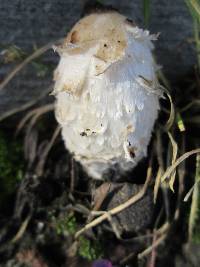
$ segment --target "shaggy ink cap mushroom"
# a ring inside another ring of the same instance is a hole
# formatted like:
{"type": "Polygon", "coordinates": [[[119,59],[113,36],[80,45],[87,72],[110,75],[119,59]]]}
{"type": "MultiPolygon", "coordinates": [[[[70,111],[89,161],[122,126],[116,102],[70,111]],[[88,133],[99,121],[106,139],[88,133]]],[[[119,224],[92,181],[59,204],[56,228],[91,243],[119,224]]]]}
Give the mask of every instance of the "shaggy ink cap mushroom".
{"type": "Polygon", "coordinates": [[[60,61],[54,73],[55,86],[53,92],[56,98],[55,110],[56,118],[62,129],[62,136],[66,147],[83,166],[89,175],[96,179],[102,179],[103,174],[113,166],[118,166],[121,174],[135,167],[138,162],[147,154],[147,149],[159,108],[159,98],[161,94],[156,76],[156,66],[152,55],[153,45],[152,41],[157,39],[157,35],[150,35],[148,31],[142,29],[114,10],[100,13],[96,12],[86,16],[77,22],[68,34],[62,45],[58,46],[56,50],[60,56],[60,61]]]}

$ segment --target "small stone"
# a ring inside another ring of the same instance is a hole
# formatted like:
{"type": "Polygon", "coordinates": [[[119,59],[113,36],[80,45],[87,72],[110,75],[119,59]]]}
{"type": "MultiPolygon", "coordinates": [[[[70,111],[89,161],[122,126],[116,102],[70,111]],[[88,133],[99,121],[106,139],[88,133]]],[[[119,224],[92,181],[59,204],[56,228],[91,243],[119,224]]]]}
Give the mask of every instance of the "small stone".
{"type": "MultiPolygon", "coordinates": [[[[153,195],[151,189],[148,189],[145,195],[139,200],[132,205],[125,209],[121,212],[111,217],[113,221],[116,225],[118,230],[122,233],[133,233],[145,229],[151,223],[153,214],[153,195]]],[[[142,185],[138,185],[129,183],[118,184],[119,183],[111,183],[109,191],[105,200],[101,208],[102,209],[110,210],[118,206],[126,201],[136,194],[142,189],[142,185]]]]}

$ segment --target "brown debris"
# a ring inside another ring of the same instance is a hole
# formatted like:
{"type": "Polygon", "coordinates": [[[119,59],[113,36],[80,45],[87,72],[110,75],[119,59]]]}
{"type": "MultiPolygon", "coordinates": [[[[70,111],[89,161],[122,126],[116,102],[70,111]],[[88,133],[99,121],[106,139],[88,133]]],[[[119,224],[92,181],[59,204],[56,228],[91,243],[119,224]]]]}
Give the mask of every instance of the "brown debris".
{"type": "Polygon", "coordinates": [[[99,187],[95,190],[94,199],[94,206],[93,210],[98,211],[101,207],[102,204],[106,197],[109,192],[111,185],[112,184],[107,182],[105,183],[104,183],[99,187]]]}
{"type": "Polygon", "coordinates": [[[32,267],[48,267],[48,265],[47,265],[39,254],[39,253],[32,249],[24,251],[22,251],[17,253],[16,257],[19,262],[25,264],[27,264],[32,267]]]}

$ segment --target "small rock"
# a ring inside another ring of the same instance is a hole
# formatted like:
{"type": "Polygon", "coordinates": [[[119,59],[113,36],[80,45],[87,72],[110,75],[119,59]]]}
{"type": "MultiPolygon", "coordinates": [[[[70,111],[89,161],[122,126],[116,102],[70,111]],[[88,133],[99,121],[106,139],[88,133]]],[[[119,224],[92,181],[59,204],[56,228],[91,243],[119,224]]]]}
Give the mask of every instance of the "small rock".
{"type": "MultiPolygon", "coordinates": [[[[151,222],[153,213],[153,197],[151,189],[148,189],[144,197],[142,198],[126,209],[112,217],[113,221],[117,228],[121,233],[126,232],[136,232],[146,228],[151,222]]],[[[134,195],[135,195],[142,189],[142,185],[138,185],[129,183],[110,183],[110,187],[106,197],[104,200],[100,210],[109,210],[120,205],[129,199],[134,195]]],[[[97,187],[95,194],[97,194],[99,189],[101,191],[102,184],[98,189],[97,187]]]]}

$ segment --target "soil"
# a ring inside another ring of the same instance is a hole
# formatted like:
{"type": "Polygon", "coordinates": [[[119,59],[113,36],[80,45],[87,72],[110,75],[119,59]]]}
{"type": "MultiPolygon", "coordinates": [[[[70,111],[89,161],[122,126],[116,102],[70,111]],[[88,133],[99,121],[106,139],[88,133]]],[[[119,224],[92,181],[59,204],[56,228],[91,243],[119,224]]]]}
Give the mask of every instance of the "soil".
{"type": "MultiPolygon", "coordinates": [[[[79,164],[73,161],[72,157],[64,148],[63,142],[59,136],[45,164],[43,174],[39,177],[35,171],[41,159],[37,154],[30,165],[26,160],[26,171],[22,180],[17,185],[12,195],[9,196],[1,209],[0,220],[0,266],[9,267],[19,266],[40,267],[91,266],[92,258],[88,255],[78,254],[73,233],[61,222],[73,214],[76,221],[77,230],[85,224],[91,209],[96,205],[97,210],[113,208],[126,200],[140,190],[145,180],[148,159],[142,161],[134,171],[121,181],[117,183],[112,181],[102,182],[94,181],[85,174],[79,164]],[[109,192],[106,191],[106,184],[109,184],[109,192]],[[97,196],[100,190],[100,198],[97,196]],[[138,172],[140,175],[138,180],[138,172]]],[[[153,204],[152,186],[140,201],[112,219],[117,231],[110,223],[105,222],[84,234],[85,239],[91,241],[91,246],[96,246],[96,242],[101,249],[101,254],[97,255],[111,260],[114,266],[146,266],[147,258],[138,261],[137,256],[146,246],[151,244],[151,238],[142,238],[151,232],[163,206],[162,196],[160,194],[156,205],[153,204]],[[115,236],[120,232],[120,240],[115,236]]],[[[166,242],[157,249],[157,266],[175,266],[175,256],[179,254],[178,263],[182,261],[181,248],[185,238],[185,223],[181,222],[186,219],[183,213],[181,220],[172,227],[166,242]]],[[[52,115],[47,115],[43,122],[47,127],[35,127],[31,133],[38,132],[43,136],[37,146],[37,151],[49,136],[56,124],[52,115]]],[[[173,194],[168,193],[173,205],[173,194]]],[[[13,133],[13,129],[9,128],[5,130],[13,133]]],[[[29,136],[31,142],[33,147],[34,141],[29,136]]],[[[34,153],[31,149],[29,153],[34,153]]]]}

